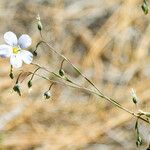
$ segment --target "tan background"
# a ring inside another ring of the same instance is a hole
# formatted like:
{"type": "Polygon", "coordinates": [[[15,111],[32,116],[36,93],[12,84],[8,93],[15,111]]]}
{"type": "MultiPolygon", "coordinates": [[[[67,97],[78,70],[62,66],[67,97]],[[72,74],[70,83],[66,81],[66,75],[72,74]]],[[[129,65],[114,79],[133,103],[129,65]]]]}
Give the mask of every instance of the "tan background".
{"type": "MultiPolygon", "coordinates": [[[[32,37],[33,43],[29,50],[34,50],[36,44],[40,39],[36,24],[36,16],[38,12],[41,16],[44,28],[43,35],[54,47],[71,59],[72,62],[81,69],[83,73],[93,80],[96,85],[107,95],[116,99],[125,106],[131,110],[137,111],[132,102],[130,92],[132,87],[136,90],[140,100],[140,107],[146,111],[150,111],[150,50],[150,26],[149,22],[150,14],[146,16],[142,13],[141,6],[142,0],[62,0],[0,0],[0,43],[3,44],[3,34],[9,30],[15,32],[18,36],[25,32],[32,37]]],[[[136,150],[135,141],[136,140],[134,129],[135,119],[131,116],[99,98],[79,90],[75,90],[67,87],[56,85],[52,88],[52,99],[45,101],[42,94],[48,89],[49,84],[41,79],[34,77],[33,87],[30,94],[26,84],[28,80],[25,80],[22,84],[23,97],[20,97],[12,91],[14,83],[8,76],[10,67],[9,60],[0,58],[0,63],[0,148],[3,150],[76,150],[80,149],[87,150],[136,150]]],[[[42,45],[39,50],[38,57],[33,61],[54,71],[58,71],[61,59],[54,54],[48,55],[49,49],[42,45]]],[[[142,149],[145,150],[149,140],[150,131],[149,126],[141,122],[140,130],[144,141],[142,149]]],[[[82,85],[90,87],[81,77],[77,76],[70,66],[65,63],[64,70],[70,75],[73,80],[82,85]]],[[[34,68],[30,65],[24,65],[22,69],[34,71],[34,68]]],[[[17,76],[20,70],[14,70],[17,76]]],[[[43,74],[45,72],[38,71],[43,74]]]]}

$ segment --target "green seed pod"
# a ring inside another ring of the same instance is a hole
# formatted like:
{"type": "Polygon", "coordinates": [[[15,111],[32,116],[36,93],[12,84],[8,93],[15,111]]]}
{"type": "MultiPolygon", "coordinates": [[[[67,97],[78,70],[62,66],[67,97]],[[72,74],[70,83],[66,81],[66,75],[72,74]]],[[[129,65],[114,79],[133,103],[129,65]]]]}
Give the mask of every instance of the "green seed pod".
{"type": "Polygon", "coordinates": [[[134,90],[133,88],[131,91],[132,100],[134,104],[137,104],[139,100],[137,96],[135,91],[134,90]]]}
{"type": "Polygon", "coordinates": [[[39,19],[38,24],[38,29],[40,32],[43,28],[41,21],[39,19]]]}
{"type": "Polygon", "coordinates": [[[33,55],[36,56],[37,56],[37,52],[35,51],[33,51],[33,55]]]}
{"type": "Polygon", "coordinates": [[[9,75],[11,79],[14,79],[14,76],[12,72],[11,71],[9,75]]]}
{"type": "Polygon", "coordinates": [[[17,84],[13,87],[13,90],[19,94],[20,97],[21,95],[20,86],[17,84]]]}
{"type": "Polygon", "coordinates": [[[143,142],[141,137],[139,136],[138,135],[136,143],[137,147],[141,146],[143,142]]]}
{"type": "Polygon", "coordinates": [[[141,7],[145,15],[147,15],[149,10],[148,9],[148,4],[147,0],[144,0],[142,6],[141,7]]]}
{"type": "Polygon", "coordinates": [[[144,115],[148,117],[150,117],[150,112],[143,112],[145,111],[138,109],[140,110],[138,110],[140,115],[144,115]]]}
{"type": "Polygon", "coordinates": [[[147,112],[145,115],[150,118],[150,112],[147,112]]]}
{"type": "Polygon", "coordinates": [[[10,73],[9,75],[12,80],[14,78],[13,71],[13,66],[11,64],[10,73]]]}
{"type": "Polygon", "coordinates": [[[38,13],[37,18],[38,23],[37,21],[38,29],[40,32],[43,28],[41,21],[40,15],[38,13]]]}
{"type": "Polygon", "coordinates": [[[132,100],[134,104],[137,104],[137,100],[134,96],[132,99],[132,100]]]}
{"type": "Polygon", "coordinates": [[[65,74],[64,70],[62,69],[59,70],[59,75],[63,77],[65,74]]]}
{"type": "Polygon", "coordinates": [[[30,79],[28,83],[28,88],[31,88],[32,86],[32,81],[30,79]]]}
{"type": "Polygon", "coordinates": [[[51,96],[51,95],[50,91],[46,91],[44,94],[45,99],[49,99],[51,96]]]}

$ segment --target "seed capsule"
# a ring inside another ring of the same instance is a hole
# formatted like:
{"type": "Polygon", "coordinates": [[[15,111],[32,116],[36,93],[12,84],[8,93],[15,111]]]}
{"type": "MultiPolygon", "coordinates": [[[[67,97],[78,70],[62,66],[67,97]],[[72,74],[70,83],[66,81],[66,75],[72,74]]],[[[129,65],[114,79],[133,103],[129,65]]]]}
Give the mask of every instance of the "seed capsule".
{"type": "Polygon", "coordinates": [[[12,80],[14,77],[13,73],[11,72],[9,75],[12,80]]]}
{"type": "Polygon", "coordinates": [[[17,84],[13,87],[13,90],[19,94],[20,97],[21,95],[20,86],[17,84]]]}
{"type": "Polygon", "coordinates": [[[37,16],[37,22],[38,20],[37,26],[38,24],[38,29],[40,32],[43,28],[40,17],[39,13],[37,16]]]}
{"type": "Polygon", "coordinates": [[[149,10],[148,8],[148,4],[147,0],[144,0],[144,1],[141,7],[145,15],[147,15],[149,10]]]}
{"type": "Polygon", "coordinates": [[[49,99],[51,96],[51,95],[50,91],[46,91],[44,94],[45,99],[49,99]]]}
{"type": "Polygon", "coordinates": [[[32,81],[30,79],[28,83],[28,88],[31,88],[32,86],[32,81]]]}
{"type": "Polygon", "coordinates": [[[65,73],[63,69],[60,69],[59,71],[59,75],[63,77],[65,73]]]}

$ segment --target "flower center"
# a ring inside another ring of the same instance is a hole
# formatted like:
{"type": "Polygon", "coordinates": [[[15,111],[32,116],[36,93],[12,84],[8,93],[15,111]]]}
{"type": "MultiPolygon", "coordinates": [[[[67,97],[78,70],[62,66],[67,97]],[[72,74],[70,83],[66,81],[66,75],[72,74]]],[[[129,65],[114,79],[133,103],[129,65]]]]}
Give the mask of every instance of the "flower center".
{"type": "Polygon", "coordinates": [[[18,54],[20,51],[21,50],[17,47],[13,47],[13,52],[14,54],[18,54]]]}

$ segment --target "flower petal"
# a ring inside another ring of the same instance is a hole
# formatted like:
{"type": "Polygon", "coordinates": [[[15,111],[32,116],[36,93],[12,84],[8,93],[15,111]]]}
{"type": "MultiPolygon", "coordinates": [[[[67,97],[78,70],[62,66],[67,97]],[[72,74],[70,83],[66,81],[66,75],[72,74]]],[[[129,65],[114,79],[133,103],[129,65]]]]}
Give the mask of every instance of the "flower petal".
{"type": "Polygon", "coordinates": [[[14,69],[15,68],[20,68],[22,65],[22,59],[19,55],[18,53],[17,55],[13,54],[12,56],[11,54],[10,61],[10,62],[14,69]]]}
{"type": "Polygon", "coordinates": [[[12,46],[16,46],[18,41],[17,38],[17,37],[13,32],[9,31],[10,32],[6,32],[4,35],[4,39],[6,43],[12,46]]]}
{"type": "Polygon", "coordinates": [[[18,42],[19,45],[21,49],[23,49],[29,47],[31,45],[32,41],[29,35],[25,34],[24,34],[20,36],[18,42]]]}
{"type": "Polygon", "coordinates": [[[10,57],[12,53],[12,47],[8,45],[3,44],[1,45],[0,46],[0,56],[5,58],[6,57],[10,57]]]}
{"type": "Polygon", "coordinates": [[[32,62],[33,58],[33,54],[30,52],[25,50],[21,50],[20,54],[17,55],[20,55],[24,63],[29,64],[32,62]]]}

